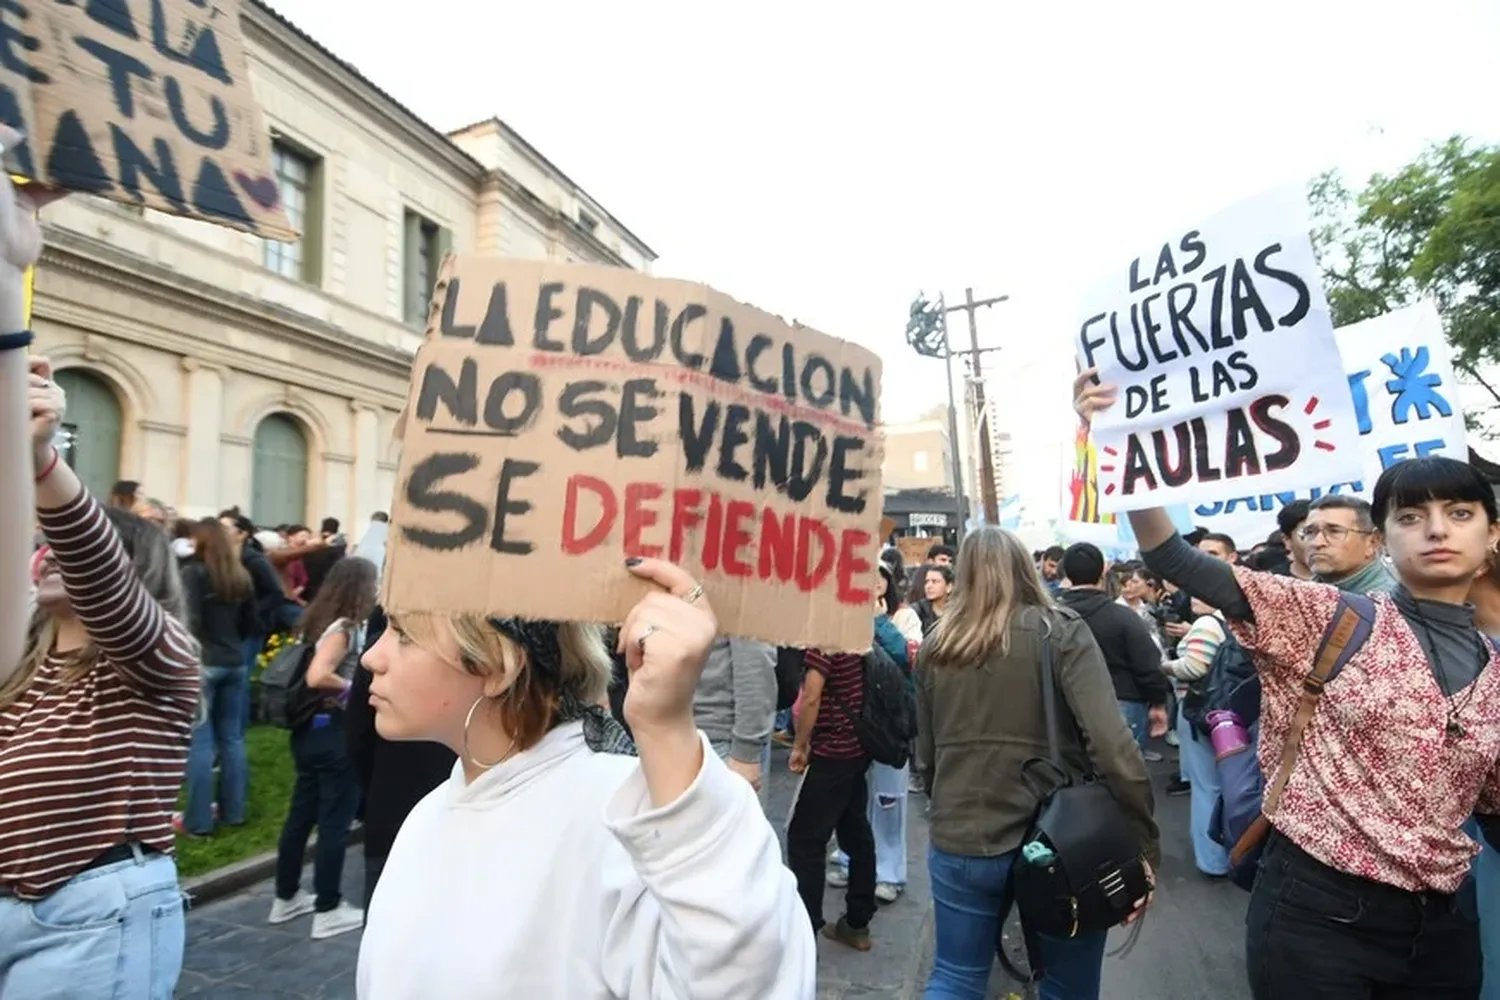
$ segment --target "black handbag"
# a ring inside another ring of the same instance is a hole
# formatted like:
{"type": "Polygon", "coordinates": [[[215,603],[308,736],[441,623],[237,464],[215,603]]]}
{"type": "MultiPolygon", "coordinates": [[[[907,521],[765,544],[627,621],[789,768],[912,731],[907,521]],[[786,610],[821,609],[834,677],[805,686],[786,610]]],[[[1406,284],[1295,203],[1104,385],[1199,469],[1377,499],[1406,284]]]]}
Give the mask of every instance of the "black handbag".
{"type": "Polygon", "coordinates": [[[1026,941],[1031,977],[1018,975],[1001,946],[1000,957],[1007,970],[1025,980],[1039,981],[1042,971],[1034,936],[1042,934],[1065,938],[1106,930],[1120,924],[1153,889],[1136,831],[1104,782],[1092,773],[1076,778],[1068,773],[1059,748],[1057,696],[1049,621],[1045,620],[1041,646],[1042,695],[1049,749],[1048,758],[1031,758],[1022,764],[1022,778],[1040,799],[1038,810],[1011,869],[1009,894],[1019,913],[1026,941]]]}

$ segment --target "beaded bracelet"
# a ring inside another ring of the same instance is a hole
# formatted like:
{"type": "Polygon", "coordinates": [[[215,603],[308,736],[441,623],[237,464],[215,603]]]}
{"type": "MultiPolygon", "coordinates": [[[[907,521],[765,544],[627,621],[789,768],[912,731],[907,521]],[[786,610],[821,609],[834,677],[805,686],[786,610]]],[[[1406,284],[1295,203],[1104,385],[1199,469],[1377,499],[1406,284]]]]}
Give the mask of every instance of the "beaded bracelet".
{"type": "Polygon", "coordinates": [[[16,333],[0,334],[0,351],[23,349],[31,345],[34,339],[33,333],[29,330],[16,333]]]}

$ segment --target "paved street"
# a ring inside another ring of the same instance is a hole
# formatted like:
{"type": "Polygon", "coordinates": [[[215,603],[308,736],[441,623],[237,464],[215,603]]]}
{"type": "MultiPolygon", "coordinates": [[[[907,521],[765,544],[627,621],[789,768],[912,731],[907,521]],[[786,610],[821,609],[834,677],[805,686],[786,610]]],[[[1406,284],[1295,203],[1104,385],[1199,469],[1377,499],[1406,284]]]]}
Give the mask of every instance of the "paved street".
{"type": "MultiPolygon", "coordinates": [[[[1158,814],[1165,834],[1161,891],[1130,956],[1106,960],[1104,1000],[1153,1000],[1160,997],[1214,997],[1218,1000],[1246,1000],[1242,956],[1243,918],[1247,895],[1227,884],[1209,882],[1194,873],[1186,831],[1187,799],[1158,796],[1158,814]]],[[[202,998],[353,998],[353,975],[359,940],[357,932],[321,943],[309,940],[310,917],[276,928],[265,923],[272,892],[269,881],[235,897],[196,908],[189,914],[187,959],[178,995],[202,998]]],[[[913,796],[909,838],[910,862],[908,895],[880,912],[872,926],[875,947],[866,955],[820,940],[819,1000],[908,1000],[919,995],[931,962],[931,911],[925,861],[927,842],[921,797],[913,796]]],[[[785,770],[785,752],[777,752],[771,788],[771,816],[784,818],[794,790],[794,779],[785,770]]],[[[357,903],[362,889],[362,863],[357,847],[351,850],[345,878],[346,890],[357,903]]],[[[839,912],[838,890],[829,890],[826,905],[830,919],[839,912]]],[[[997,970],[991,995],[1006,997],[1006,982],[997,970]]],[[[1168,777],[1169,764],[1153,765],[1159,789],[1168,777]]]]}

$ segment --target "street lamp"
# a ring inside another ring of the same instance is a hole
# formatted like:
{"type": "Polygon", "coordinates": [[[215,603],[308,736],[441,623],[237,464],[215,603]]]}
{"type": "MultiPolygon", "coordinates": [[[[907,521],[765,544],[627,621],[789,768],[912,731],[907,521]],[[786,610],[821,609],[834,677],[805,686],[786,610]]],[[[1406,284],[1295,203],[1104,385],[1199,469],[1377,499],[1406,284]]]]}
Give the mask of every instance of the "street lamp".
{"type": "Polygon", "coordinates": [[[967,505],[964,498],[959,449],[957,412],[953,390],[951,365],[952,353],[948,337],[945,306],[941,294],[935,303],[930,302],[920,291],[911,304],[906,333],[907,342],[917,353],[925,357],[942,359],[945,363],[945,379],[948,395],[948,414],[951,461],[955,503],[958,519],[957,534],[961,539],[967,520],[967,505]]]}

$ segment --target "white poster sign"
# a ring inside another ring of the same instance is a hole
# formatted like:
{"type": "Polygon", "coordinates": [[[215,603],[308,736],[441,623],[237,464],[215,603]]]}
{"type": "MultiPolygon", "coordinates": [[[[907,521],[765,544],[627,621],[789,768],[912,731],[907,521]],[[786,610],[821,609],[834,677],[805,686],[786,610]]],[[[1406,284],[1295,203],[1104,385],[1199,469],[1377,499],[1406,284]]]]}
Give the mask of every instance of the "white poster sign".
{"type": "Polygon", "coordinates": [[[1346,386],[1310,240],[1306,204],[1299,189],[1286,189],[1251,199],[1156,244],[1087,296],[1075,347],[1084,367],[1098,367],[1101,381],[1120,387],[1119,402],[1093,421],[1098,455],[1099,509],[1110,512],[1212,500],[1233,492],[1293,490],[1362,474],[1354,409],[1346,386]]]}
{"type": "Polygon", "coordinates": [[[1425,301],[1387,314],[1337,329],[1335,333],[1358,427],[1363,466],[1360,477],[1300,491],[1260,492],[1196,505],[1193,523],[1231,535],[1244,547],[1265,539],[1276,527],[1276,511],[1297,499],[1314,499],[1325,493],[1352,493],[1368,499],[1382,470],[1406,458],[1441,455],[1467,461],[1466,432],[1449,349],[1436,306],[1425,301]]]}

